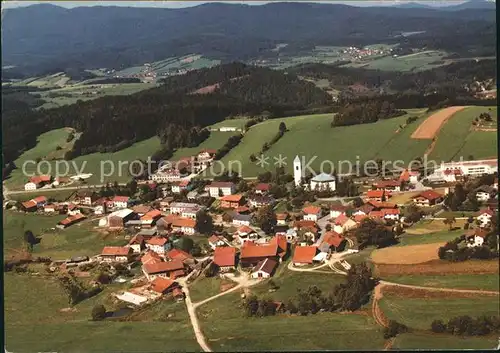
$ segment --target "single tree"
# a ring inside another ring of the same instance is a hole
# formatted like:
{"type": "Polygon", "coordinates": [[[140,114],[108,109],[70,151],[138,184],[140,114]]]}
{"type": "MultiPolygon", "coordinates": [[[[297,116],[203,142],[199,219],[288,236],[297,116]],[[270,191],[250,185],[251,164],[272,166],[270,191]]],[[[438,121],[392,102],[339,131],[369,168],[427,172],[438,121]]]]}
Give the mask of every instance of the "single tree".
{"type": "Polygon", "coordinates": [[[211,216],[204,210],[200,210],[196,215],[196,219],[195,230],[200,233],[203,234],[208,234],[212,233],[213,229],[213,220],[211,216]]]}
{"type": "Polygon", "coordinates": [[[260,208],[257,213],[255,219],[256,223],[266,234],[270,234],[273,230],[277,222],[276,215],[272,207],[273,206],[265,206],[261,208],[260,208]]]}

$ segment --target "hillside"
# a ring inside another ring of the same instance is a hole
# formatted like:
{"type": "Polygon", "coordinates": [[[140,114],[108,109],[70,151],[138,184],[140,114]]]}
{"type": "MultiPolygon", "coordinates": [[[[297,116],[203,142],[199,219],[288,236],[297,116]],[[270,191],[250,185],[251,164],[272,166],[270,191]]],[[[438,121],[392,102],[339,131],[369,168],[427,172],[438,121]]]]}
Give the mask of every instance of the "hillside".
{"type": "MultiPolygon", "coordinates": [[[[15,160],[23,151],[34,146],[39,135],[50,130],[65,127],[71,127],[82,134],[75,144],[71,153],[65,157],[70,158],[97,152],[102,153],[116,152],[141,141],[158,136],[164,148],[164,157],[170,154],[173,149],[183,147],[194,147],[201,143],[209,134],[202,128],[231,116],[248,115],[256,115],[266,111],[273,116],[280,116],[317,107],[327,107],[331,100],[327,93],[316,87],[311,83],[298,80],[295,76],[278,73],[262,68],[249,68],[241,64],[228,64],[216,68],[201,70],[198,75],[210,77],[203,84],[221,83],[221,89],[209,94],[185,94],[191,90],[197,88],[200,82],[185,75],[186,82],[174,90],[168,78],[164,87],[154,88],[127,96],[110,96],[53,109],[32,111],[22,101],[17,107],[14,103],[10,111],[4,111],[4,162],[8,163],[15,160]],[[231,90],[232,83],[223,81],[235,75],[241,76],[239,71],[247,72],[244,88],[231,90]],[[30,129],[25,129],[23,123],[29,123],[30,129]]],[[[171,78],[175,82],[179,82],[179,78],[171,78]]]]}
{"type": "Polygon", "coordinates": [[[356,7],[338,4],[288,3],[273,3],[260,6],[215,3],[180,9],[155,8],[97,7],[79,7],[68,9],[46,4],[10,9],[3,11],[2,32],[2,66],[15,65],[14,71],[32,76],[36,73],[63,71],[67,68],[79,69],[108,67],[118,69],[172,57],[195,53],[223,61],[246,60],[271,50],[279,43],[291,44],[288,48],[319,45],[363,45],[385,42],[400,42],[394,37],[400,33],[426,31],[421,35],[412,36],[404,40],[415,41],[434,49],[465,52],[472,48],[495,53],[495,11],[486,9],[468,9],[464,11],[442,11],[435,9],[428,9],[384,7],[356,7]]]}

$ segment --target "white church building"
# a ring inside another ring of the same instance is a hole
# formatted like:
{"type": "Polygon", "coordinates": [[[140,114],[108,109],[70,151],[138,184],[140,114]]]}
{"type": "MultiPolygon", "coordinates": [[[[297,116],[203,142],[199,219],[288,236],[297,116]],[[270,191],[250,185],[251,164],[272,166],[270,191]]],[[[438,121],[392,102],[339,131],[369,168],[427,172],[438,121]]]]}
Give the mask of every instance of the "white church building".
{"type": "MultiPolygon", "coordinates": [[[[311,190],[324,190],[329,189],[332,191],[336,191],[336,182],[335,177],[329,174],[325,173],[321,173],[311,178],[309,186],[311,190]]],[[[299,156],[296,156],[293,163],[293,171],[294,181],[296,186],[300,186],[304,176],[303,166],[299,156]]]]}

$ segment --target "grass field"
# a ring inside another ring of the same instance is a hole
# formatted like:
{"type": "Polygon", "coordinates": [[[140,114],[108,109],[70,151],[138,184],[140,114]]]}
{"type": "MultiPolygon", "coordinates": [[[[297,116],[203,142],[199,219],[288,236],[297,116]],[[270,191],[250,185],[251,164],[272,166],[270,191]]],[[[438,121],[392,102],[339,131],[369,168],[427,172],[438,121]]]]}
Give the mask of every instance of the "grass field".
{"type": "MultiPolygon", "coordinates": [[[[272,157],[285,156],[287,164],[286,170],[291,171],[291,163],[296,155],[304,156],[308,162],[316,155],[316,159],[311,163],[312,168],[319,169],[322,160],[332,161],[336,167],[339,161],[349,160],[354,162],[358,160],[363,161],[379,157],[385,159],[395,160],[400,158],[408,161],[423,154],[429,143],[425,141],[412,140],[407,138],[424,118],[424,116],[405,128],[402,132],[396,133],[400,125],[404,124],[409,115],[422,115],[422,110],[408,110],[409,114],[404,116],[368,124],[332,128],[330,124],[332,120],[332,114],[326,114],[303,116],[268,120],[252,127],[245,135],[241,143],[237,146],[221,161],[227,164],[230,161],[240,161],[242,165],[242,175],[247,176],[255,176],[266,169],[274,170],[274,161],[272,157]],[[284,121],[288,130],[280,140],[272,146],[265,154],[270,157],[271,164],[264,169],[249,160],[251,154],[258,154],[264,142],[270,141],[277,134],[279,123],[284,121]]],[[[325,169],[329,170],[329,165],[325,164],[325,169]]]]}
{"type": "Polygon", "coordinates": [[[426,349],[447,350],[488,349],[492,349],[497,347],[499,341],[494,337],[461,337],[450,335],[427,334],[418,332],[419,333],[407,333],[397,336],[392,347],[395,350],[422,350],[426,349]]]}
{"type": "Polygon", "coordinates": [[[4,277],[5,327],[6,349],[15,352],[83,352],[110,352],[114,351],[143,352],[146,346],[148,351],[198,351],[199,347],[195,339],[184,304],[161,301],[149,309],[141,317],[141,321],[121,322],[93,322],[89,320],[92,307],[99,303],[104,303],[109,311],[109,294],[118,288],[108,285],[105,290],[95,297],[75,305],[76,312],[63,312],[59,310],[68,307],[68,301],[61,288],[53,279],[6,273],[4,277]],[[159,321],[169,313],[175,315],[165,321],[159,321]]]}
{"type": "Polygon", "coordinates": [[[462,147],[459,151],[457,155],[458,157],[462,156],[465,158],[472,156],[476,159],[480,159],[495,158],[498,156],[497,139],[497,131],[471,131],[467,136],[465,142],[462,147]]]}
{"type": "Polygon", "coordinates": [[[391,276],[385,277],[382,279],[392,282],[412,285],[434,287],[469,289],[475,289],[495,291],[499,291],[498,274],[479,274],[469,275],[465,274],[455,275],[448,275],[444,274],[442,275],[437,275],[433,276],[429,275],[421,275],[391,276]]]}
{"type": "Polygon", "coordinates": [[[41,189],[34,193],[29,192],[23,193],[9,194],[9,199],[17,201],[21,201],[23,202],[31,199],[37,196],[44,196],[49,199],[53,199],[57,201],[64,201],[68,199],[72,194],[76,192],[76,190],[60,190],[56,188],[49,188],[47,189],[41,189]]]}
{"type": "Polygon", "coordinates": [[[123,245],[125,241],[122,236],[109,235],[105,236],[94,229],[96,222],[88,220],[78,223],[63,230],[51,230],[59,221],[66,217],[62,215],[49,216],[45,215],[27,214],[11,211],[5,211],[3,219],[3,241],[6,254],[10,254],[17,250],[22,249],[24,245],[23,234],[25,230],[30,230],[37,236],[41,236],[41,243],[34,246],[33,254],[36,256],[47,256],[56,259],[64,259],[75,256],[91,256],[100,253],[102,249],[105,245],[123,245]]]}
{"type": "MultiPolygon", "coordinates": [[[[443,223],[443,220],[429,219],[423,219],[415,224],[411,227],[405,230],[406,234],[423,234],[434,233],[444,231],[448,232],[449,226],[443,223]]],[[[457,219],[455,224],[452,226],[457,227],[463,227],[466,220],[457,219]]],[[[442,212],[439,216],[441,216],[442,212]]],[[[391,200],[392,202],[392,197],[391,200]]]]}
{"type": "Polygon", "coordinates": [[[223,280],[219,277],[206,277],[202,274],[191,284],[189,286],[189,290],[191,298],[193,302],[197,302],[205,299],[220,293],[220,286],[223,280]]]}
{"type": "Polygon", "coordinates": [[[362,67],[366,69],[370,69],[386,71],[422,71],[431,69],[445,64],[444,62],[440,62],[447,53],[440,51],[427,51],[418,53],[397,57],[387,56],[370,60],[370,59],[345,65],[351,67],[362,67]]]}
{"type": "MultiPolygon", "coordinates": [[[[10,177],[5,182],[8,187],[13,186],[20,186],[27,182],[29,178],[23,175],[22,169],[25,162],[30,161],[34,161],[38,158],[44,158],[56,152],[57,146],[70,148],[70,146],[65,146],[75,142],[73,141],[69,144],[65,141],[72,130],[68,128],[62,128],[60,129],[52,130],[42,134],[38,137],[36,146],[31,149],[26,151],[15,160],[16,169],[12,171],[10,177]]],[[[32,173],[36,173],[36,167],[29,163],[26,167],[26,171],[32,173]]]]}
{"type": "Polygon", "coordinates": [[[424,244],[441,243],[449,241],[454,239],[458,237],[464,233],[464,229],[460,229],[451,231],[445,230],[433,233],[423,234],[406,234],[402,235],[399,239],[399,246],[403,246],[424,244]]]}
{"type": "Polygon", "coordinates": [[[389,319],[397,321],[404,324],[413,329],[429,330],[432,321],[438,319],[447,320],[453,317],[463,315],[468,315],[474,317],[484,315],[499,316],[499,297],[487,297],[477,296],[473,298],[453,298],[452,296],[444,298],[410,298],[400,297],[392,294],[387,296],[385,293],[380,302],[381,307],[384,313],[389,319]]]}
{"type": "Polygon", "coordinates": [[[232,119],[227,119],[212,125],[209,127],[217,129],[223,127],[234,127],[243,129],[246,123],[247,123],[249,119],[247,118],[236,118],[232,119]]]}
{"type": "Polygon", "coordinates": [[[491,134],[484,132],[471,132],[471,122],[483,112],[488,112],[492,113],[493,107],[483,107],[476,106],[469,107],[455,114],[442,126],[437,139],[436,144],[429,157],[431,159],[440,162],[442,161],[459,160],[462,156],[465,161],[471,154],[474,158],[489,157],[493,157],[497,155],[497,144],[496,133],[491,134]],[[473,136],[477,134],[484,134],[477,148],[471,144],[477,137],[473,136]],[[470,134],[472,137],[472,142],[467,142],[470,134]],[[491,108],[492,111],[487,110],[491,108]]]}
{"type": "Polygon", "coordinates": [[[225,132],[211,131],[209,137],[199,145],[197,147],[189,148],[181,148],[176,151],[173,156],[171,160],[177,160],[182,157],[189,157],[198,154],[201,150],[206,149],[215,149],[217,150],[223,146],[228,140],[232,136],[233,136],[239,132],[225,132]]]}
{"type": "MultiPolygon", "coordinates": [[[[129,162],[136,160],[145,160],[160,148],[160,139],[156,136],[149,139],[138,142],[129,147],[114,153],[95,153],[77,157],[69,162],[69,167],[68,176],[84,173],[89,173],[94,174],[85,181],[90,185],[98,185],[107,182],[126,182],[130,181],[131,177],[129,173],[129,162]],[[101,171],[104,175],[101,181],[101,171]],[[113,174],[109,176],[105,176],[105,174],[113,174]],[[119,162],[122,161],[121,169],[119,162]],[[113,171],[112,164],[114,167],[114,174],[113,171]]],[[[9,188],[22,188],[28,178],[24,178],[20,169],[13,171],[11,178],[6,183],[9,188]]],[[[28,153],[31,155],[40,155],[41,151],[47,149],[45,140],[38,143],[33,149],[28,151],[19,158],[25,159],[24,155],[28,153]]],[[[49,161],[53,176],[55,174],[56,161],[49,161]]],[[[37,167],[31,166],[31,168],[26,168],[27,172],[34,173],[37,167]]],[[[48,167],[42,165],[41,170],[42,173],[48,173],[48,167]]],[[[61,171],[66,170],[61,164],[61,171]]],[[[16,159],[16,166],[20,165],[16,159]]]]}
{"type": "Polygon", "coordinates": [[[254,351],[261,350],[265,351],[284,350],[315,350],[382,349],[384,342],[381,329],[375,323],[370,316],[358,314],[319,313],[315,315],[303,316],[280,316],[260,318],[245,318],[240,307],[241,300],[238,293],[231,293],[227,295],[212,301],[200,307],[198,313],[202,328],[212,349],[216,351],[254,351]]]}

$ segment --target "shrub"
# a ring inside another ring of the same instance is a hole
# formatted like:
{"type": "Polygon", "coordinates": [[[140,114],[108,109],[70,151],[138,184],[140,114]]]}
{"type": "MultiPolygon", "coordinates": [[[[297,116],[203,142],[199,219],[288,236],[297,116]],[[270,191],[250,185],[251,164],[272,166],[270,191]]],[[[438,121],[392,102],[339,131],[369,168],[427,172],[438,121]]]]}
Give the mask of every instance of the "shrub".
{"type": "Polygon", "coordinates": [[[93,321],[99,321],[103,320],[106,316],[106,310],[104,306],[102,305],[96,305],[92,310],[91,316],[93,321]]]}
{"type": "Polygon", "coordinates": [[[398,334],[407,332],[408,330],[407,326],[405,325],[392,320],[390,320],[389,323],[388,327],[384,329],[384,338],[387,339],[392,337],[396,337],[398,334]]]}

